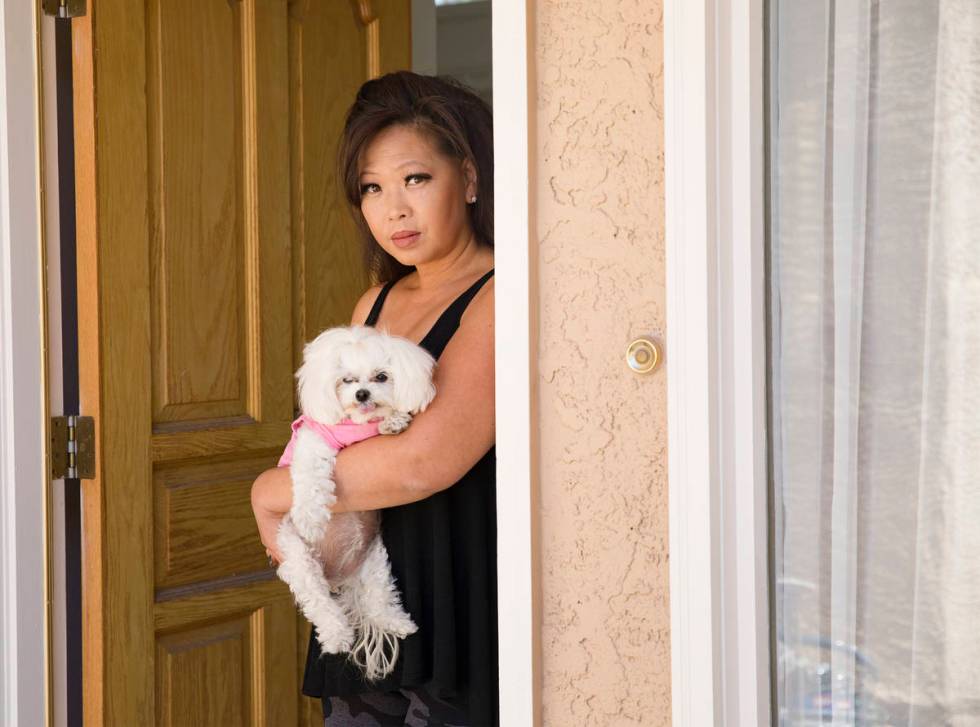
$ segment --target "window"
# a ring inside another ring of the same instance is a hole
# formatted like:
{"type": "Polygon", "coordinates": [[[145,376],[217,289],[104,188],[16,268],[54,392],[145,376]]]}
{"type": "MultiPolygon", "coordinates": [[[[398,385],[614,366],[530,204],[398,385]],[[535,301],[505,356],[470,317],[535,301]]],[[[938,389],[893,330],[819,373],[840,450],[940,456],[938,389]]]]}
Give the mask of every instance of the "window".
{"type": "Polygon", "coordinates": [[[770,383],[772,481],[775,721],[781,725],[963,725],[980,723],[980,381],[974,366],[980,358],[980,204],[980,97],[979,6],[971,0],[809,3],[774,0],[770,5],[770,383]]]}

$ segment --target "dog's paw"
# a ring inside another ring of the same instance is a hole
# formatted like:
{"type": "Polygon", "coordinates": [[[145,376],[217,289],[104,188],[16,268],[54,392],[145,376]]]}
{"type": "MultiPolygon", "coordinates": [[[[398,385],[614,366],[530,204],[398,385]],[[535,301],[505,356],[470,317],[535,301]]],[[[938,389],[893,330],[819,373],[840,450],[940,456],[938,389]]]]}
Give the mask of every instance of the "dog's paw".
{"type": "Polygon", "coordinates": [[[418,627],[407,613],[399,607],[388,615],[386,626],[388,630],[400,638],[404,638],[416,632],[418,627]]]}
{"type": "Polygon", "coordinates": [[[334,654],[350,652],[355,640],[355,630],[349,625],[330,629],[323,633],[317,628],[316,633],[318,642],[322,652],[334,654]]]}
{"type": "Polygon", "coordinates": [[[400,433],[406,429],[412,420],[411,414],[396,411],[385,417],[379,425],[379,433],[387,435],[400,433]]]}

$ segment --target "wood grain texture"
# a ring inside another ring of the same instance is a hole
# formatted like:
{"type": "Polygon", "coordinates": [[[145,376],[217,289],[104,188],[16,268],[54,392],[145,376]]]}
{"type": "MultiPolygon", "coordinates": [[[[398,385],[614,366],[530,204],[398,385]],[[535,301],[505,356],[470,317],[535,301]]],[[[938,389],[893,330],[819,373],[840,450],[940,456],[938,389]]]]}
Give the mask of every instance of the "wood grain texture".
{"type": "Polygon", "coordinates": [[[82,564],[85,587],[82,593],[83,631],[82,669],[84,677],[83,722],[87,724],[103,724],[105,671],[103,667],[105,623],[102,605],[106,583],[102,573],[105,550],[102,532],[104,476],[102,472],[102,415],[99,374],[101,350],[98,291],[96,193],[93,30],[90,15],[72,21],[74,140],[75,158],[78,337],[80,413],[93,417],[96,467],[95,478],[81,483],[83,520],[85,531],[85,555],[82,564]]]}
{"type": "Polygon", "coordinates": [[[297,725],[297,704],[294,696],[298,688],[297,674],[293,669],[295,634],[295,613],[290,598],[279,598],[256,606],[254,600],[229,613],[228,603],[211,613],[200,611],[196,622],[183,623],[181,630],[165,633],[158,638],[156,654],[156,724],[175,727],[191,725],[297,725]]]}
{"type": "Polygon", "coordinates": [[[155,433],[151,443],[150,456],[153,462],[161,462],[224,455],[248,450],[253,451],[269,450],[268,467],[274,466],[291,431],[289,420],[283,420],[259,423],[249,419],[234,421],[183,422],[175,425],[172,432],[155,433]]]}
{"type": "Polygon", "coordinates": [[[292,123],[291,153],[293,264],[292,278],[294,319],[301,322],[295,330],[293,345],[293,367],[297,369],[302,361],[302,346],[325,328],[348,323],[353,306],[370,283],[361,265],[360,242],[335,172],[337,145],[342,132],[345,115],[364,77],[365,34],[347,4],[337,3],[311,3],[305,8],[301,21],[293,18],[290,24],[290,103],[292,123]],[[317,42],[326,35],[333,39],[329,44],[317,42]]]}
{"type": "MultiPolygon", "coordinates": [[[[354,303],[369,283],[362,271],[354,231],[338,194],[332,161],[345,110],[365,75],[367,35],[349,4],[278,0],[151,0],[136,6],[123,0],[93,0],[86,15],[73,20],[81,409],[96,421],[96,478],[84,482],[83,699],[86,724],[321,724],[319,703],[298,694],[309,632],[287,589],[269,569],[250,509],[249,492],[256,475],[275,463],[289,438],[302,345],[325,327],[348,322],[354,303]]],[[[400,25],[399,56],[408,65],[409,4],[404,0],[392,16],[400,25]]],[[[382,21],[390,4],[376,3],[382,21]]]]}
{"type": "Polygon", "coordinates": [[[250,488],[259,474],[268,467],[268,462],[260,457],[225,456],[172,464],[156,468],[154,474],[155,589],[168,589],[195,584],[206,588],[210,580],[267,570],[269,564],[259,536],[250,504],[250,488]]]}
{"type": "Polygon", "coordinates": [[[78,278],[80,412],[95,418],[96,478],[83,481],[84,562],[83,629],[84,720],[86,724],[150,724],[153,714],[152,630],[152,576],[145,565],[152,562],[152,499],[146,453],[150,435],[150,389],[144,384],[150,367],[148,278],[147,181],[144,28],[143,7],[119,0],[102,0],[87,15],[72,20],[73,32],[78,278]]]}
{"type": "MultiPolygon", "coordinates": [[[[308,697],[300,693],[298,698],[299,716],[299,724],[303,727],[322,727],[324,719],[321,699],[308,697]]],[[[297,674],[303,675],[307,656],[307,648],[312,630],[312,624],[297,610],[297,634],[299,647],[297,651],[297,674]]]]}
{"type": "Polygon", "coordinates": [[[355,10],[358,18],[362,25],[366,27],[378,18],[371,0],[351,0],[351,3],[355,10]]]}
{"type": "MultiPolygon", "coordinates": [[[[296,624],[296,610],[290,597],[271,601],[254,613],[252,617],[256,639],[261,645],[262,655],[254,663],[262,668],[253,669],[253,692],[259,696],[254,723],[273,726],[301,725],[296,695],[299,694],[301,672],[293,671],[297,643],[296,624]]],[[[322,714],[319,722],[322,726],[322,714]]]]}
{"type": "Polygon", "coordinates": [[[411,33],[404,30],[411,27],[411,0],[372,0],[378,12],[378,42],[379,46],[378,57],[378,73],[383,74],[404,69],[411,70],[411,33]]]}
{"type": "Polygon", "coordinates": [[[235,3],[152,0],[147,3],[147,75],[151,253],[154,366],[153,371],[154,424],[238,416],[248,413],[247,386],[251,373],[247,369],[245,315],[252,292],[245,284],[243,158],[242,5],[235,3]]]}
{"type": "Polygon", "coordinates": [[[256,707],[252,687],[255,677],[251,670],[257,648],[248,615],[163,636],[157,641],[156,652],[156,694],[157,724],[163,727],[182,727],[186,725],[253,725],[258,723],[252,718],[256,707]]]}
{"type": "Polygon", "coordinates": [[[158,633],[170,633],[208,621],[215,621],[235,613],[254,611],[274,601],[283,600],[291,604],[291,597],[287,586],[273,576],[264,580],[239,587],[226,588],[219,591],[194,595],[182,599],[168,600],[154,605],[154,626],[158,633]]]}
{"type": "Polygon", "coordinates": [[[245,150],[246,188],[245,280],[249,295],[247,308],[246,347],[250,357],[249,412],[256,421],[292,420],[293,410],[293,371],[290,350],[291,334],[289,269],[291,254],[289,172],[288,36],[287,6],[285,0],[254,0],[247,4],[244,16],[245,38],[245,150]]]}

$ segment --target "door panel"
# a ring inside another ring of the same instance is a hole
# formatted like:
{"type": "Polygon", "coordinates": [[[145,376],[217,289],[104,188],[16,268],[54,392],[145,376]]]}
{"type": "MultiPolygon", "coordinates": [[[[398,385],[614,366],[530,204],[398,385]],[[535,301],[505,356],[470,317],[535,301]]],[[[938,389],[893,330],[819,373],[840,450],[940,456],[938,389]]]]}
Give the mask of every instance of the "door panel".
{"type": "Polygon", "coordinates": [[[87,724],[246,725],[322,723],[319,704],[298,693],[310,627],[266,562],[249,506],[250,485],[261,471],[274,465],[289,436],[296,405],[293,376],[305,343],[324,327],[348,322],[354,302],[366,286],[354,229],[337,191],[333,161],[344,113],[367,74],[409,66],[409,2],[288,2],[284,0],[150,0],[144,5],[114,0],[97,0],[73,23],[82,413],[96,417],[96,479],[84,482],[84,718],[87,724]]]}
{"type": "MultiPolygon", "coordinates": [[[[251,290],[244,281],[248,251],[244,239],[247,204],[242,177],[244,169],[242,66],[242,12],[239,3],[153,0],[147,4],[146,26],[148,154],[148,210],[150,227],[151,309],[153,320],[153,416],[155,432],[173,426],[180,432],[188,422],[235,416],[249,422],[248,382],[254,374],[247,356],[251,290]]],[[[277,154],[285,138],[263,138],[277,154]]],[[[274,127],[265,136],[276,136],[274,127]]]]}

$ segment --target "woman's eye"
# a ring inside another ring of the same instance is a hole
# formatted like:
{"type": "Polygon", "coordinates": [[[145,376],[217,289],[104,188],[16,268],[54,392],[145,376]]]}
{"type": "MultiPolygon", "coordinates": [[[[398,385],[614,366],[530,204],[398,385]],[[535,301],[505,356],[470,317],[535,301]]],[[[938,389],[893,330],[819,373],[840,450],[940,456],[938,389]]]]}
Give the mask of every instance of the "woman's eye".
{"type": "Polygon", "coordinates": [[[380,373],[376,375],[375,380],[379,382],[384,382],[386,381],[388,377],[385,373],[380,373]]]}
{"type": "MultiPolygon", "coordinates": [[[[405,177],[405,181],[408,186],[417,186],[422,182],[431,179],[431,175],[423,173],[416,174],[412,174],[405,177]]],[[[362,196],[373,194],[380,190],[380,186],[375,183],[365,183],[360,186],[360,192],[362,196]]]]}

